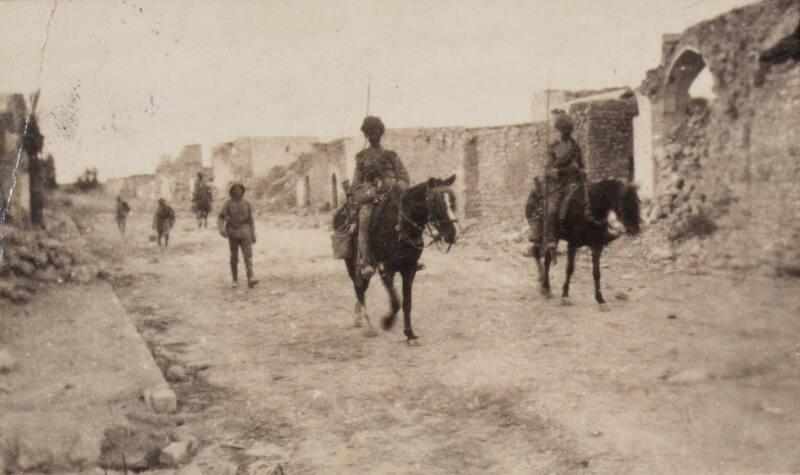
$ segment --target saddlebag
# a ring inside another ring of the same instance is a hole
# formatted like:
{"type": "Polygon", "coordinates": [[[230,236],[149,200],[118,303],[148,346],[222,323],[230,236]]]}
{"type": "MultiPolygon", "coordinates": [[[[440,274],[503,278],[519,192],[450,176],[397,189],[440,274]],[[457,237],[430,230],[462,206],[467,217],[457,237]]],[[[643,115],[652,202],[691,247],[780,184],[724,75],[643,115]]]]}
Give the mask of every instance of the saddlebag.
{"type": "Polygon", "coordinates": [[[331,235],[333,255],[335,259],[348,259],[352,257],[354,233],[351,229],[355,226],[345,226],[343,229],[335,230],[331,235]]]}

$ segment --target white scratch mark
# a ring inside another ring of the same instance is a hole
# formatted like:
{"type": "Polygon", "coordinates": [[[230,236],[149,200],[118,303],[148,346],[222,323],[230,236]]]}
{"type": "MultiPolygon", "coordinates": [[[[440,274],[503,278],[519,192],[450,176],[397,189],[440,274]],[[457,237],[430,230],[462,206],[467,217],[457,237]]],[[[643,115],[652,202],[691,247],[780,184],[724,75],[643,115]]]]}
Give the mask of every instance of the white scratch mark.
{"type": "Polygon", "coordinates": [[[58,0],[54,0],[46,28],[42,44],[40,48],[40,61],[37,76],[37,86],[30,112],[26,118],[23,132],[19,138],[16,152],[16,156],[11,185],[9,189],[5,204],[0,211],[0,260],[2,260],[5,248],[2,230],[5,225],[8,210],[16,187],[17,177],[17,173],[21,162],[24,136],[26,137],[31,119],[35,113],[35,109],[41,90],[41,81],[46,47],[49,39],[49,34],[54,17],[58,4],[58,0]]]}

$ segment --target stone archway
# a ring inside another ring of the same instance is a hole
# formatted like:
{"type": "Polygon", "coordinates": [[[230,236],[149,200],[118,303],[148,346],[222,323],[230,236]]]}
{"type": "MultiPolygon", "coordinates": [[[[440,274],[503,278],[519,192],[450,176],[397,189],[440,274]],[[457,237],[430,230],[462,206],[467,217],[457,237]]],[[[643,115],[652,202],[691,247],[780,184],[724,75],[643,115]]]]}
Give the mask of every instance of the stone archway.
{"type": "Polygon", "coordinates": [[[692,85],[706,65],[701,53],[693,47],[687,46],[676,54],[668,70],[662,90],[663,115],[662,124],[668,135],[684,123],[690,113],[691,99],[689,91],[692,85]]]}

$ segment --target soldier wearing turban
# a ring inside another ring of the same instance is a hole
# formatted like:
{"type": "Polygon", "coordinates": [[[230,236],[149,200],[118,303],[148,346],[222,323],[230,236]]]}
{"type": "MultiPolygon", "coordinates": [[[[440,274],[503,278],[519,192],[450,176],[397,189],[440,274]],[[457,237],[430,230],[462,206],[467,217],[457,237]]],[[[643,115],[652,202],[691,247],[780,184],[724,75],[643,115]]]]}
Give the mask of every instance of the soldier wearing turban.
{"type": "Polygon", "coordinates": [[[558,233],[558,219],[559,211],[562,202],[578,184],[585,180],[585,170],[580,147],[572,136],[574,125],[573,121],[564,111],[557,111],[554,127],[559,133],[559,137],[549,145],[546,158],[544,179],[546,183],[545,194],[542,198],[547,201],[546,212],[543,218],[546,222],[544,226],[533,226],[532,242],[537,243],[543,241],[547,251],[554,253],[557,245],[558,233]]]}
{"type": "MultiPolygon", "coordinates": [[[[394,151],[384,149],[381,145],[381,139],[386,129],[380,118],[370,115],[363,120],[361,129],[370,145],[356,154],[356,163],[352,183],[354,200],[360,206],[358,223],[358,250],[360,258],[359,266],[362,276],[368,276],[375,272],[368,245],[368,230],[376,199],[380,193],[389,192],[397,204],[401,195],[409,185],[409,176],[403,163],[394,151]]],[[[397,224],[402,228],[402,221],[397,224]]]]}

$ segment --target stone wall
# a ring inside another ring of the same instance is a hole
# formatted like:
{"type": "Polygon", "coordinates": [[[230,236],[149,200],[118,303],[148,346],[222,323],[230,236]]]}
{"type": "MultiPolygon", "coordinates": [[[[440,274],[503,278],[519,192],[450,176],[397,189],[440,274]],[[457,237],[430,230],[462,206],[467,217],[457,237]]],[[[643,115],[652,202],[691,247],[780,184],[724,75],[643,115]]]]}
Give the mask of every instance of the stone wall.
{"type": "Polygon", "coordinates": [[[311,151],[304,155],[309,164],[298,177],[296,185],[297,198],[296,202],[301,206],[316,210],[325,209],[323,210],[334,209],[342,203],[345,197],[341,184],[343,179],[347,179],[347,155],[346,138],[330,142],[314,144],[311,151]]]}
{"type": "Polygon", "coordinates": [[[640,90],[652,99],[657,206],[651,212],[651,219],[666,221],[674,238],[682,239],[705,234],[712,244],[704,252],[715,265],[738,268],[763,267],[778,273],[800,274],[800,252],[796,243],[800,237],[800,175],[798,168],[800,136],[800,70],[796,60],[790,59],[779,64],[763,65],[758,56],[797,29],[800,3],[790,0],[769,0],[738,9],[687,29],[682,35],[666,37],[661,66],[649,72],[640,90]],[[688,88],[703,67],[708,67],[714,81],[715,98],[704,112],[688,94],[688,88]],[[689,204],[690,211],[682,203],[674,204],[676,198],[689,204]]]}
{"type": "Polygon", "coordinates": [[[398,153],[409,173],[412,186],[432,178],[446,178],[456,173],[457,178],[453,188],[456,194],[458,214],[463,217],[464,189],[464,151],[465,129],[456,127],[446,128],[418,128],[388,129],[382,142],[383,146],[398,153]]]}
{"type": "MultiPolygon", "coordinates": [[[[398,153],[409,172],[412,185],[422,182],[432,177],[445,178],[455,174],[457,178],[453,188],[457,199],[457,215],[461,218],[479,218],[490,222],[524,221],[524,204],[536,175],[541,174],[547,147],[547,122],[467,129],[462,127],[387,129],[382,142],[383,146],[398,153]]],[[[576,118],[576,139],[582,147],[591,179],[609,178],[630,179],[633,149],[632,119],[636,112],[635,99],[593,101],[572,105],[569,110],[576,118]]],[[[315,144],[314,150],[303,157],[304,167],[296,166],[296,203],[302,207],[317,209],[334,206],[332,183],[334,174],[339,185],[342,177],[351,178],[355,154],[364,144],[357,139],[342,139],[324,144],[315,144]]],[[[550,131],[549,138],[555,139],[555,131],[550,131]]],[[[342,197],[339,190],[336,201],[342,197]]]]}
{"type": "Polygon", "coordinates": [[[199,144],[185,145],[177,157],[172,158],[168,155],[163,156],[156,170],[154,186],[156,196],[173,202],[186,203],[190,201],[197,173],[203,171],[202,156],[202,149],[199,144]]]}
{"type": "Polygon", "coordinates": [[[465,146],[465,173],[468,178],[466,200],[467,217],[480,217],[485,221],[493,222],[508,221],[524,221],[524,203],[533,185],[533,178],[541,172],[546,150],[546,123],[541,122],[506,126],[469,129],[465,146]]]}
{"type": "Polygon", "coordinates": [[[633,119],[637,114],[636,99],[632,95],[628,98],[577,103],[570,107],[569,112],[576,124],[576,140],[581,144],[589,180],[596,181],[607,179],[614,179],[629,181],[633,179],[633,156],[634,152],[633,129],[633,119]]]}

